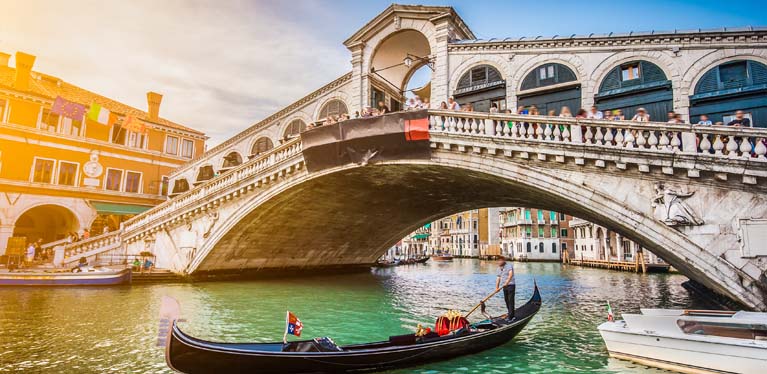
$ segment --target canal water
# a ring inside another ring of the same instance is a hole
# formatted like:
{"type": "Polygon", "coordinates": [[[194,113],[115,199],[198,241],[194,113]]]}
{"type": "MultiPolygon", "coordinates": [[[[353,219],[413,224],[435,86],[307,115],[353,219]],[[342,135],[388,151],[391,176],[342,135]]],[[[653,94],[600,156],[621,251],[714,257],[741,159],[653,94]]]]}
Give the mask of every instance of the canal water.
{"type": "MultiPolygon", "coordinates": [[[[371,270],[365,273],[337,275],[315,275],[309,270],[296,278],[273,280],[145,285],[114,288],[32,289],[0,289],[0,372],[47,373],[168,373],[161,349],[155,347],[160,297],[168,295],[180,300],[185,330],[198,337],[227,341],[281,341],[286,308],[295,313],[304,323],[304,337],[330,336],[339,344],[367,342],[413,331],[418,323],[429,325],[447,309],[468,310],[494,287],[496,263],[458,258],[451,263],[432,263],[371,270]]],[[[606,320],[606,301],[610,301],[616,314],[638,311],[640,307],[700,307],[702,302],[690,296],[679,284],[687,278],[671,274],[635,274],[569,266],[553,263],[516,263],[518,304],[525,302],[531,294],[533,279],[537,281],[543,297],[543,307],[531,323],[510,344],[478,354],[393,372],[398,373],[659,373],[663,371],[609,358],[595,326],[606,320]]],[[[502,297],[495,297],[487,306],[492,315],[503,312],[502,297]]]]}

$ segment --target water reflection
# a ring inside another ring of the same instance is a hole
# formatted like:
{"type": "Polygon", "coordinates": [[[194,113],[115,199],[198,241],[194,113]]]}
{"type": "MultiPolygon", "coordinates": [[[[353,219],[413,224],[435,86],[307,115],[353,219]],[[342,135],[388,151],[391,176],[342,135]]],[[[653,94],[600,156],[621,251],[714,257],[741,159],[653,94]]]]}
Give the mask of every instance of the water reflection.
{"type": "MultiPolygon", "coordinates": [[[[164,294],[180,300],[186,331],[204,338],[228,341],[271,341],[281,339],[286,308],[296,313],[305,324],[305,336],[331,336],[341,344],[371,341],[410,331],[419,323],[431,326],[435,318],[447,309],[468,310],[495,286],[495,263],[458,259],[450,263],[435,263],[374,270],[368,273],[257,281],[135,286],[119,288],[37,289],[0,289],[0,372],[80,372],[93,373],[116,372],[148,373],[169,372],[163,363],[162,351],[154,347],[159,300],[164,294]]],[[[701,307],[679,284],[686,279],[678,275],[620,273],[588,268],[569,267],[553,263],[516,263],[518,304],[530,297],[534,279],[538,284],[545,302],[539,314],[511,344],[479,354],[396,372],[441,373],[471,372],[492,373],[553,373],[576,372],[601,373],[655,373],[659,371],[609,358],[595,327],[605,319],[605,303],[609,299],[616,313],[638,311],[639,307],[701,307]]],[[[489,314],[501,314],[504,309],[501,298],[496,296],[487,304],[489,314]]]]}

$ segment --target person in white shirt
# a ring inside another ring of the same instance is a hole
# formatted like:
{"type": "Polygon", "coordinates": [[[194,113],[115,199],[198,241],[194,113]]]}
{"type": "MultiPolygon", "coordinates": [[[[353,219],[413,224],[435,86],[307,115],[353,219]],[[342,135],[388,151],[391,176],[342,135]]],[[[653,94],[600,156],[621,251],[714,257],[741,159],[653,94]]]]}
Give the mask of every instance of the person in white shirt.
{"type": "Polygon", "coordinates": [[[450,96],[448,99],[448,110],[454,110],[456,111],[461,110],[461,106],[455,100],[453,96],[450,96]]]}
{"type": "Polygon", "coordinates": [[[650,121],[650,117],[647,113],[645,109],[640,107],[641,108],[638,108],[635,115],[632,119],[632,121],[643,122],[648,122],[650,121]]]}
{"type": "Polygon", "coordinates": [[[592,106],[587,116],[587,118],[592,119],[603,119],[603,113],[599,111],[598,111],[596,106],[592,106]]]}
{"type": "Polygon", "coordinates": [[[700,119],[697,124],[700,125],[712,126],[712,121],[710,120],[709,119],[707,115],[702,115],[701,114],[700,119]]]}
{"type": "Polygon", "coordinates": [[[573,117],[571,111],[568,106],[563,106],[559,115],[559,117],[566,118],[573,117]]]}

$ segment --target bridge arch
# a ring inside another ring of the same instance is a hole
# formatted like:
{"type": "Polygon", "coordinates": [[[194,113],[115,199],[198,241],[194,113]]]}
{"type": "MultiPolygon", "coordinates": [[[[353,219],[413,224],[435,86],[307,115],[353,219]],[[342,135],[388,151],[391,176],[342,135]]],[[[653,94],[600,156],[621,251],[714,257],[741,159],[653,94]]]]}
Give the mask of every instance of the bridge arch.
{"type": "Polygon", "coordinates": [[[704,250],[683,233],[657,220],[644,218],[653,213],[647,201],[654,193],[652,181],[629,181],[631,194],[614,194],[595,190],[581,183],[585,175],[559,173],[537,168],[509,159],[497,159],[489,163],[484,154],[469,152],[460,154],[439,150],[428,160],[392,161],[363,167],[348,165],[319,172],[290,175],[257,194],[246,195],[245,201],[218,223],[187,268],[189,272],[256,268],[274,266],[311,266],[371,263],[396,241],[426,223],[457,212],[484,207],[503,206],[524,206],[561,212],[586,219],[631,239],[662,257],[685,274],[711,288],[741,300],[753,300],[754,305],[764,304],[745,292],[738,282],[738,271],[704,250]],[[302,208],[313,203],[317,208],[309,212],[302,208]],[[728,274],[713,281],[710,274],[728,274]],[[301,250],[300,259],[290,254],[301,250]],[[323,225],[305,224],[323,221],[323,225]],[[270,243],[259,246],[251,243],[270,243]]]}
{"type": "Polygon", "coordinates": [[[11,223],[14,227],[13,232],[13,236],[20,236],[27,237],[27,244],[40,239],[45,243],[63,239],[72,232],[78,233],[82,229],[90,226],[90,222],[85,222],[86,217],[78,217],[77,213],[68,207],[57,203],[46,202],[33,204],[27,207],[11,223]]]}

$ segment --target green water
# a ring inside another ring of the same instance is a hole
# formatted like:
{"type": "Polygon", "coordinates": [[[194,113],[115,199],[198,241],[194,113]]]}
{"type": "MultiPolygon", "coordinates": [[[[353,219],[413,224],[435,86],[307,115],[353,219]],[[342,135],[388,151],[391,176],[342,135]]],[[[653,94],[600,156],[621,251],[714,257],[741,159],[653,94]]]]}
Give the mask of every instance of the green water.
{"type": "MultiPolygon", "coordinates": [[[[202,338],[227,341],[272,341],[281,339],[286,308],[295,313],[304,323],[304,337],[331,336],[340,344],[373,341],[412,331],[419,322],[429,326],[446,309],[468,309],[495,286],[494,263],[474,260],[457,260],[451,263],[434,263],[373,270],[368,273],[325,276],[314,276],[309,270],[300,278],[273,280],[184,284],[139,285],[116,288],[37,289],[0,289],[0,372],[47,373],[168,373],[161,349],[155,347],[159,301],[164,294],[174,297],[181,302],[185,330],[202,338]]],[[[394,372],[403,373],[657,373],[662,371],[608,358],[596,326],[605,320],[605,301],[610,300],[616,313],[637,311],[639,307],[699,307],[700,302],[692,298],[679,284],[686,279],[678,275],[644,275],[565,266],[549,263],[516,263],[518,304],[530,297],[533,277],[537,280],[543,297],[543,308],[522,333],[509,344],[483,353],[394,372]]],[[[492,315],[503,312],[502,299],[497,297],[487,304],[492,315]]]]}

